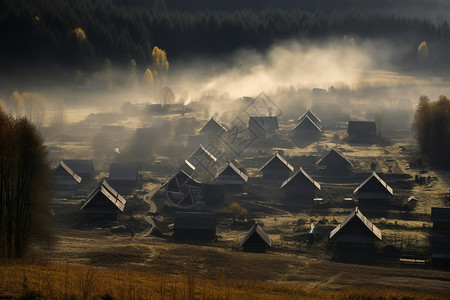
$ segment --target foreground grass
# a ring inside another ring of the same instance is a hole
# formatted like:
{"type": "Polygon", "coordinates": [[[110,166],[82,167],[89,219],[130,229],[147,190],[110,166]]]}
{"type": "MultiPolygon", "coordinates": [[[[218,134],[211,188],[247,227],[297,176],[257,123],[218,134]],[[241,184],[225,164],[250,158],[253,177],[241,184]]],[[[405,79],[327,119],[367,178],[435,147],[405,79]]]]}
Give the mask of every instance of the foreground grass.
{"type": "Polygon", "coordinates": [[[445,295],[430,295],[388,290],[382,291],[351,289],[332,292],[324,292],[311,288],[304,287],[292,282],[273,283],[273,282],[229,280],[220,275],[214,280],[207,280],[199,278],[193,273],[187,272],[183,275],[177,276],[147,272],[137,271],[130,268],[111,269],[56,263],[38,264],[19,261],[0,261],[0,299],[145,299],[237,299],[241,300],[250,299],[350,299],[354,300],[385,299],[399,300],[414,299],[445,299],[445,295]]]}

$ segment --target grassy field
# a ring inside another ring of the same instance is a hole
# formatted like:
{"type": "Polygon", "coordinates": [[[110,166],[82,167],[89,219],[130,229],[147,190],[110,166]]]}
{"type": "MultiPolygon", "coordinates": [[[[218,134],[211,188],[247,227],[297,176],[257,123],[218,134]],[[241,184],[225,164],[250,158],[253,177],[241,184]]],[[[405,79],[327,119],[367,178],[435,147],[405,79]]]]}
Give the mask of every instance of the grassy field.
{"type": "Polygon", "coordinates": [[[341,289],[337,291],[323,291],[318,287],[309,287],[293,282],[275,282],[240,280],[227,279],[225,275],[217,275],[215,279],[210,280],[201,278],[194,272],[186,270],[185,274],[177,276],[159,272],[147,271],[138,271],[131,268],[104,268],[56,263],[38,264],[21,261],[3,261],[0,265],[0,299],[148,299],[380,299],[448,299],[444,293],[390,290],[390,289],[363,288],[341,289]]]}

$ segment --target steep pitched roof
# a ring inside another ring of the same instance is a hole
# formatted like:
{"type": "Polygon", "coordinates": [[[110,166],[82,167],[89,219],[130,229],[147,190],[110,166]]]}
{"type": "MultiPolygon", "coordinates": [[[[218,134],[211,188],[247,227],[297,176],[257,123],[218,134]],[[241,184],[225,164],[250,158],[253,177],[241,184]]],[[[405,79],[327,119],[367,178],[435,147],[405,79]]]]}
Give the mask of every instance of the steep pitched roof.
{"type": "Polygon", "coordinates": [[[139,166],[137,163],[112,163],[110,166],[108,179],[111,180],[137,180],[138,178],[139,166]]]}
{"type": "Polygon", "coordinates": [[[365,185],[370,181],[373,180],[377,180],[392,196],[394,192],[392,187],[391,187],[382,179],[379,176],[376,172],[373,172],[370,176],[355,189],[353,193],[355,194],[365,185]]]}
{"type": "Polygon", "coordinates": [[[320,132],[322,131],[316,124],[309,116],[305,116],[302,120],[301,119],[297,125],[296,125],[292,131],[294,132],[298,130],[311,130],[320,132]]]}
{"type": "Polygon", "coordinates": [[[313,179],[310,175],[306,173],[303,168],[300,167],[299,171],[298,171],[282,183],[280,189],[282,189],[288,185],[290,185],[290,182],[294,182],[297,177],[303,177],[313,184],[318,190],[321,190],[321,187],[319,183],[313,179]]]}
{"type": "Polygon", "coordinates": [[[83,174],[92,173],[94,169],[93,162],[92,160],[80,160],[66,159],[68,160],[63,160],[64,163],[72,169],[75,173],[79,174],[83,174]]]}
{"type": "Polygon", "coordinates": [[[329,237],[330,239],[332,238],[353,219],[356,218],[360,220],[379,240],[382,240],[382,235],[380,230],[369,220],[362,214],[358,208],[357,206],[354,211],[349,215],[347,217],[344,221],[332,230],[329,237]]]}
{"type": "Polygon", "coordinates": [[[216,176],[215,183],[220,184],[224,184],[231,183],[236,176],[238,176],[245,182],[249,181],[248,180],[248,175],[247,175],[243,172],[234,164],[230,161],[226,167],[216,176]]]}
{"type": "Polygon", "coordinates": [[[261,172],[263,169],[272,164],[276,164],[278,161],[292,172],[294,169],[294,167],[287,162],[277,151],[272,158],[263,165],[258,171],[259,172],[261,172]]]}
{"type": "Polygon", "coordinates": [[[309,117],[315,124],[317,124],[321,123],[321,121],[310,109],[306,112],[300,117],[298,119],[299,122],[303,120],[305,117],[309,117]]]}
{"type": "Polygon", "coordinates": [[[97,195],[100,193],[102,194],[108,199],[122,212],[123,212],[126,202],[126,200],[107,183],[106,179],[103,179],[101,183],[88,195],[84,204],[81,208],[80,210],[83,210],[95,197],[97,195]]]}
{"type": "Polygon", "coordinates": [[[216,121],[214,117],[210,117],[212,118],[201,128],[199,132],[203,134],[204,134],[211,131],[219,133],[226,131],[228,130],[221,124],[217,121],[216,121]]]}
{"type": "Polygon", "coordinates": [[[328,159],[331,159],[336,158],[345,160],[348,164],[349,166],[353,166],[351,162],[344,157],[339,151],[334,148],[332,148],[320,159],[316,163],[317,166],[323,165],[328,159]]]}
{"type": "Polygon", "coordinates": [[[198,148],[192,153],[188,159],[188,160],[191,164],[195,166],[195,160],[194,162],[191,160],[195,157],[200,156],[205,157],[205,158],[214,162],[218,161],[216,160],[218,159],[207,150],[205,148],[201,143],[198,148]]]}
{"type": "Polygon", "coordinates": [[[56,169],[56,170],[60,167],[65,170],[68,174],[72,176],[75,181],[79,183],[82,181],[82,178],[78,175],[63,161],[61,161],[56,169]]]}
{"type": "Polygon", "coordinates": [[[242,247],[248,240],[253,234],[255,234],[259,235],[268,246],[271,247],[272,243],[271,239],[268,235],[262,228],[259,224],[254,224],[252,227],[242,239],[239,244],[239,247],[242,247]]]}

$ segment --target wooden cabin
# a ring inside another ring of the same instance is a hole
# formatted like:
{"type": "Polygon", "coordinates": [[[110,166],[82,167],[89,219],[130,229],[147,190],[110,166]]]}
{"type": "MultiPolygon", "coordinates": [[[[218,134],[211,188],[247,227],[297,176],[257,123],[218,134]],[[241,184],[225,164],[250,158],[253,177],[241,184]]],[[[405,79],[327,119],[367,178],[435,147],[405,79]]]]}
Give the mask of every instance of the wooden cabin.
{"type": "Polygon", "coordinates": [[[358,206],[380,206],[387,205],[394,193],[393,188],[388,185],[384,180],[379,177],[379,175],[374,172],[354,190],[353,194],[357,196],[358,202],[358,206]]]}
{"type": "Polygon", "coordinates": [[[443,267],[450,268],[450,208],[444,208],[432,207],[431,214],[431,220],[433,224],[431,231],[431,254],[432,264],[439,267],[443,267]]]}
{"type": "Polygon", "coordinates": [[[272,244],[271,238],[269,236],[263,229],[259,224],[254,224],[244,237],[242,239],[239,244],[239,247],[243,249],[245,252],[266,252],[267,249],[271,248],[272,244]]]}
{"type": "Polygon", "coordinates": [[[306,139],[316,139],[321,135],[322,131],[313,120],[306,115],[303,119],[299,121],[299,122],[292,131],[293,134],[295,139],[301,140],[306,139]]]}
{"type": "Polygon", "coordinates": [[[330,232],[329,238],[335,242],[335,249],[334,258],[338,260],[360,262],[373,262],[375,259],[375,241],[382,241],[382,235],[380,230],[369,220],[362,214],[357,206],[352,213],[346,217],[346,219],[330,232]]]}
{"type": "Polygon", "coordinates": [[[138,188],[139,166],[137,163],[111,163],[109,171],[108,181],[116,190],[122,194],[131,194],[134,189],[138,188]]]}
{"type": "Polygon", "coordinates": [[[299,123],[304,120],[307,116],[308,117],[318,126],[320,125],[322,121],[309,109],[309,110],[300,117],[298,119],[298,123],[299,123]]]}
{"type": "Polygon", "coordinates": [[[163,185],[166,189],[167,199],[173,204],[177,206],[188,207],[195,205],[198,202],[202,200],[202,189],[201,184],[194,179],[188,174],[181,170],[163,185]]]}
{"type": "Polygon", "coordinates": [[[376,122],[370,121],[348,121],[348,135],[351,141],[367,141],[372,139],[376,137],[377,136],[376,131],[377,130],[376,126],[376,122]]]}
{"type": "Polygon", "coordinates": [[[265,163],[258,171],[263,173],[263,178],[269,180],[278,182],[282,182],[287,179],[294,170],[293,166],[288,163],[277,151],[272,158],[265,163]]]}
{"type": "Polygon", "coordinates": [[[257,138],[263,138],[275,134],[279,127],[278,120],[279,119],[275,116],[251,116],[249,117],[248,126],[248,130],[252,131],[257,138]]]}
{"type": "Polygon", "coordinates": [[[123,212],[126,204],[126,200],[104,179],[87,197],[83,205],[80,210],[87,216],[92,218],[107,219],[117,219],[118,213],[123,212]]]}
{"type": "Polygon", "coordinates": [[[77,174],[63,161],[61,161],[53,172],[53,176],[55,189],[54,191],[55,197],[70,197],[74,195],[74,192],[79,186],[83,179],[77,174]]]}
{"type": "Polygon", "coordinates": [[[321,190],[320,184],[316,181],[303,170],[301,167],[299,170],[280,185],[282,186],[279,188],[285,192],[285,200],[292,204],[302,205],[306,204],[309,205],[313,205],[314,199],[316,196],[316,192],[321,190]]]}
{"type": "Polygon", "coordinates": [[[248,176],[242,171],[233,163],[230,161],[226,167],[221,171],[219,173],[216,177],[214,181],[215,184],[225,185],[225,189],[228,191],[242,191],[244,185],[248,180],[248,176]]]}
{"type": "Polygon", "coordinates": [[[94,167],[93,160],[80,160],[68,159],[62,161],[72,170],[78,175],[82,178],[83,183],[90,181],[94,176],[94,167]]]}
{"type": "Polygon", "coordinates": [[[216,213],[194,212],[182,212],[178,211],[175,212],[174,231],[174,236],[176,239],[180,239],[184,240],[188,239],[197,240],[213,240],[216,235],[216,213]]]}
{"type": "Polygon", "coordinates": [[[212,154],[201,144],[190,156],[187,160],[196,168],[200,166],[204,168],[206,168],[212,164],[216,163],[217,162],[217,158],[212,154]]]}
{"type": "Polygon", "coordinates": [[[211,119],[200,129],[199,133],[206,136],[211,140],[215,139],[216,138],[227,131],[227,129],[222,125],[213,117],[211,117],[211,119]]]}
{"type": "Polygon", "coordinates": [[[352,167],[352,163],[348,160],[336,149],[332,148],[318,161],[316,162],[316,166],[320,167],[324,167],[327,173],[336,174],[344,174],[349,172],[352,167]]]}

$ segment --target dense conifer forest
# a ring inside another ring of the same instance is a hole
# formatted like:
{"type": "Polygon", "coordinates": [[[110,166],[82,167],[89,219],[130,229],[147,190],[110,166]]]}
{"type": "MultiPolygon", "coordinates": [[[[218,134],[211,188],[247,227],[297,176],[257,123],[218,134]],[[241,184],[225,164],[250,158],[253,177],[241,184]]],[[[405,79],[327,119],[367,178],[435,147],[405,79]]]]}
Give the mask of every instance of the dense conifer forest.
{"type": "Polygon", "coordinates": [[[448,68],[450,62],[450,31],[444,15],[437,19],[413,17],[388,12],[392,6],[392,12],[401,11],[402,5],[419,9],[427,4],[427,9],[439,10],[448,6],[445,2],[405,1],[376,1],[355,1],[351,0],[339,1],[324,0],[318,1],[268,0],[224,1],[136,0],[132,1],[118,0],[81,0],[77,1],[61,0],[21,1],[5,0],[0,2],[0,60],[6,72],[9,66],[28,68],[34,65],[49,64],[72,68],[79,68],[85,71],[93,71],[105,65],[105,61],[117,66],[129,64],[131,58],[136,61],[138,68],[145,69],[151,62],[151,55],[154,45],[167,51],[170,60],[182,60],[188,57],[217,57],[242,48],[250,48],[263,51],[278,41],[294,38],[305,41],[320,41],[330,38],[340,38],[350,36],[360,40],[369,39],[379,39],[402,47],[402,58],[396,62],[401,67],[408,67],[417,57],[417,48],[425,40],[429,48],[429,58],[425,68],[448,68]]]}

